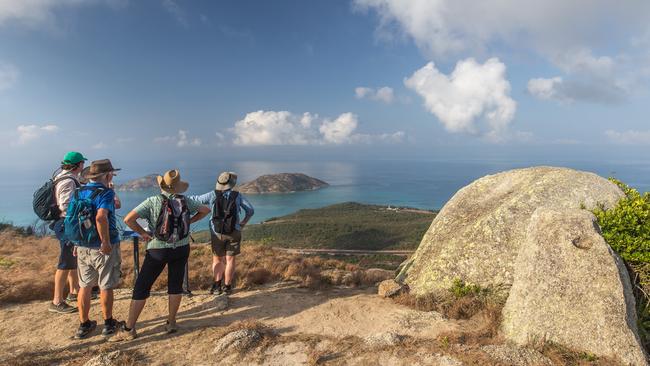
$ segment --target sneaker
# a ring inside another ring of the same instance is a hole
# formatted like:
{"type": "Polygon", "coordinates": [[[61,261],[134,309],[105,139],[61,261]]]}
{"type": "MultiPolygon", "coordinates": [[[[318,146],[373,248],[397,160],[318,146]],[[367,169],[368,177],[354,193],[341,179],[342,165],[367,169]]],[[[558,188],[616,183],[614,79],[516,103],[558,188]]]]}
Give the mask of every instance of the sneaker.
{"type": "Polygon", "coordinates": [[[80,324],[80,325],[74,337],[76,339],[83,339],[87,338],[90,333],[96,329],[97,322],[95,321],[88,321],[88,322],[80,324]]]}
{"type": "Polygon", "coordinates": [[[231,295],[232,293],[232,285],[225,285],[223,291],[226,295],[231,295]]]}
{"type": "Polygon", "coordinates": [[[118,325],[122,322],[119,322],[113,318],[112,318],[108,320],[105,320],[104,327],[102,331],[102,336],[106,337],[112,335],[116,332],[118,325]]]}
{"type": "Polygon", "coordinates": [[[72,302],[73,303],[77,302],[78,296],[78,294],[74,294],[70,293],[66,298],[67,303],[68,302],[72,302]]]}
{"type": "Polygon", "coordinates": [[[217,282],[214,282],[212,285],[209,293],[212,295],[216,293],[217,295],[221,295],[223,291],[222,289],[221,282],[221,281],[217,282]]]}
{"type": "Polygon", "coordinates": [[[124,321],[119,322],[115,335],[108,339],[111,342],[116,342],[129,341],[133,340],[137,338],[137,334],[135,328],[133,328],[130,330],[126,330],[126,325],[124,321]]]}
{"type": "Polygon", "coordinates": [[[166,321],[165,328],[165,332],[168,334],[170,334],[178,332],[178,326],[175,324],[170,324],[169,321],[166,321]]]}
{"type": "Polygon", "coordinates": [[[193,297],[193,293],[189,290],[183,290],[182,295],[185,296],[189,297],[193,297]]]}
{"type": "Polygon", "coordinates": [[[77,311],[77,308],[69,305],[64,301],[63,301],[56,305],[52,303],[49,304],[48,311],[54,313],[64,314],[68,314],[73,313],[77,311]]]}

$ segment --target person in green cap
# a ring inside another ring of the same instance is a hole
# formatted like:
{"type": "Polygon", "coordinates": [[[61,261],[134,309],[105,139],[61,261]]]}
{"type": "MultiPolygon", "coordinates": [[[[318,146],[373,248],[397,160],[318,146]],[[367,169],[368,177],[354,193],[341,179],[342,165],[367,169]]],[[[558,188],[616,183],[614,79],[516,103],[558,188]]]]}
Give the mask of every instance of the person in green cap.
{"type": "Polygon", "coordinates": [[[87,159],[79,152],[68,152],[64,157],[61,163],[60,172],[55,173],[54,179],[55,185],[54,190],[56,203],[60,213],[59,219],[54,222],[51,227],[60,243],[60,253],[56,272],[54,278],[54,294],[52,302],[49,306],[48,311],[55,313],[72,313],[76,311],[76,307],[68,305],[66,301],[76,302],[79,287],[77,269],[77,260],[73,253],[74,245],[64,238],[64,221],[68,205],[72,195],[76,188],[80,186],[79,180],[81,172],[84,168],[84,163],[87,159]],[[64,292],[67,280],[69,287],[69,295],[64,299],[64,292]]]}

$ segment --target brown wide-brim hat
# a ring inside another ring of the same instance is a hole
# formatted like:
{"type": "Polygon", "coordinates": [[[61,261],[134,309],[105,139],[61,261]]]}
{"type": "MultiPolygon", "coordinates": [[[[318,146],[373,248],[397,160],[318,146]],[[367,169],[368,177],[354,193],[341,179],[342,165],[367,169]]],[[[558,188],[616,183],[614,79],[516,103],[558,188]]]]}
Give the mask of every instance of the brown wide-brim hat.
{"type": "Polygon", "coordinates": [[[83,176],[84,179],[91,179],[96,178],[104,174],[108,173],[112,173],[116,176],[115,172],[121,170],[121,169],[113,167],[111,161],[108,159],[104,159],[100,160],[92,161],[91,165],[89,168],[83,176]]]}
{"type": "Polygon", "coordinates": [[[180,171],[175,169],[176,170],[170,170],[165,173],[164,176],[157,176],[157,180],[158,184],[162,190],[168,193],[173,194],[179,194],[184,192],[189,188],[189,183],[181,180],[180,171]]]}
{"type": "Polygon", "coordinates": [[[237,178],[238,178],[237,174],[233,172],[222,172],[217,179],[216,190],[223,191],[231,189],[233,189],[237,182],[237,178]]]}

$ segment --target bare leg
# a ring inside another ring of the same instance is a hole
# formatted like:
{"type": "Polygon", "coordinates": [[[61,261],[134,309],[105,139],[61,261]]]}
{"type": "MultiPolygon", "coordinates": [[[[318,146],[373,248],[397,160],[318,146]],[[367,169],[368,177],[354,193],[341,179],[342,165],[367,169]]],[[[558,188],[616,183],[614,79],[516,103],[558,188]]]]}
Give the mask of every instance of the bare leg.
{"type": "Polygon", "coordinates": [[[226,256],[225,280],[225,285],[231,285],[234,276],[235,270],[235,256],[226,256]]]}
{"type": "Polygon", "coordinates": [[[169,316],[168,318],[169,324],[174,325],[176,322],[176,316],[181,302],[182,296],[181,294],[175,294],[173,295],[169,295],[169,316]]]}
{"type": "Polygon", "coordinates": [[[100,290],[100,300],[102,308],[102,312],[105,320],[112,318],[112,314],[114,298],[113,289],[107,290],[100,290]]]}
{"type": "Polygon", "coordinates": [[[137,321],[146,303],[146,299],[144,300],[132,300],[130,304],[128,319],[126,324],[127,328],[132,329],[134,328],[137,321]]]}
{"type": "Polygon", "coordinates": [[[92,287],[82,287],[79,289],[78,300],[78,305],[80,322],[83,323],[89,320],[90,299],[92,290],[92,287]]]}
{"type": "Polygon", "coordinates": [[[212,266],[215,283],[219,281],[223,278],[223,274],[225,269],[225,258],[223,257],[213,256],[213,261],[212,266]]]}
{"type": "Polygon", "coordinates": [[[76,269],[74,270],[69,270],[68,277],[69,294],[77,294],[79,290],[79,286],[78,279],[77,271],[76,269]]]}
{"type": "Polygon", "coordinates": [[[53,304],[57,305],[63,301],[64,297],[64,293],[66,282],[66,278],[68,275],[69,270],[63,270],[57,269],[55,273],[54,280],[54,289],[53,304]]]}

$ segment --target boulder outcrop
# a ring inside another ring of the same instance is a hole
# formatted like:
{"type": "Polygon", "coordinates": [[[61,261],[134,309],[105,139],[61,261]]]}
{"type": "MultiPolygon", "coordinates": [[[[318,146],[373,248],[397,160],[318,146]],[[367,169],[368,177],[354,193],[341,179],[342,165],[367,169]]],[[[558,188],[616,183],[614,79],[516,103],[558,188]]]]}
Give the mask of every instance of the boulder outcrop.
{"type": "Polygon", "coordinates": [[[513,281],[515,260],[524,242],[531,217],[534,211],[540,207],[547,207],[563,209],[593,208],[600,204],[607,208],[614,206],[624,193],[614,184],[596,174],[564,168],[548,167],[533,167],[509,171],[481,178],[457,192],[435,218],[413,257],[403,268],[396,279],[406,283],[414,294],[423,294],[450,288],[455,278],[481,286],[510,285],[513,281]]]}
{"type": "Polygon", "coordinates": [[[595,216],[587,210],[540,208],[533,213],[528,226],[528,233],[514,265],[514,280],[503,313],[502,330],[506,338],[520,345],[538,341],[550,341],[576,350],[620,360],[627,365],[646,365],[646,358],[638,336],[635,303],[628,273],[624,264],[604,240],[597,225],[595,216]]]}

